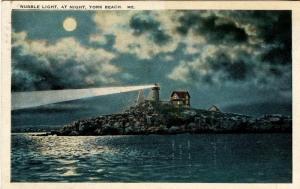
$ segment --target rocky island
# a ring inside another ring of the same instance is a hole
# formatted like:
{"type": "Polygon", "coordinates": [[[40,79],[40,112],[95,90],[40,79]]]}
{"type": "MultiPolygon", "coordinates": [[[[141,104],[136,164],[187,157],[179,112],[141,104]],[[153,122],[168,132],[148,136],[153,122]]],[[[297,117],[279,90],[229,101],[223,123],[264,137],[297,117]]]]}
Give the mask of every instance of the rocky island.
{"type": "Polygon", "coordinates": [[[152,98],[147,100],[140,96],[137,101],[137,105],[133,106],[121,113],[108,115],[104,115],[84,120],[79,120],[42,135],[75,136],[80,136],[117,135],[137,135],[160,134],[172,134],[189,133],[193,134],[202,133],[248,133],[283,132],[292,132],[292,119],[288,116],[277,114],[266,115],[256,118],[250,116],[231,113],[222,112],[215,106],[208,110],[197,109],[190,107],[190,94],[186,91],[174,91],[171,95],[170,101],[160,101],[159,96],[159,87],[156,83],[152,90],[152,98]]]}
{"type": "Polygon", "coordinates": [[[266,115],[260,118],[253,118],[249,116],[211,111],[187,108],[175,108],[171,105],[167,104],[161,104],[158,109],[152,101],[145,101],[131,108],[122,113],[118,114],[105,115],[85,120],[79,120],[65,126],[58,130],[47,133],[44,135],[72,136],[103,135],[140,135],[157,134],[202,133],[245,133],[252,132],[256,133],[269,132],[292,132],[292,121],[289,117],[280,115],[266,115]]]}

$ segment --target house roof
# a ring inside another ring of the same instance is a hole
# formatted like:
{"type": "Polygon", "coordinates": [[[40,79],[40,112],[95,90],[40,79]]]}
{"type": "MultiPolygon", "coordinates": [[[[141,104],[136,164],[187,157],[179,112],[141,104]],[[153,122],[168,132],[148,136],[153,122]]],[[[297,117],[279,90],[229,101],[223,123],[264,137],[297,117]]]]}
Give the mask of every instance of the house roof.
{"type": "Polygon", "coordinates": [[[221,111],[216,105],[212,105],[208,110],[209,111],[216,111],[221,112],[221,111]]]}
{"type": "Polygon", "coordinates": [[[189,93],[187,92],[189,91],[173,91],[171,95],[171,97],[175,94],[180,98],[185,98],[186,96],[190,97],[189,93]]]}

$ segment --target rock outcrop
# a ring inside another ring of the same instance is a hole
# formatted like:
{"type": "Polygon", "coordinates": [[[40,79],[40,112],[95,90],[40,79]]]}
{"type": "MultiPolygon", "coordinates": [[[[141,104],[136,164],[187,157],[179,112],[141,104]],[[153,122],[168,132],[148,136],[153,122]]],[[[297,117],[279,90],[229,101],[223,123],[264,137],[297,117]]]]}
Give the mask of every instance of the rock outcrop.
{"type": "Polygon", "coordinates": [[[238,132],[242,133],[253,132],[292,132],[292,121],[290,117],[279,115],[266,115],[259,118],[255,118],[248,116],[229,113],[214,112],[203,110],[187,108],[178,108],[166,103],[158,105],[154,105],[151,101],[146,101],[134,107],[132,107],[122,113],[118,114],[105,115],[85,120],[80,120],[64,126],[62,129],[50,132],[45,135],[77,136],[82,135],[135,135],[158,134],[200,133],[229,133],[238,132]]]}

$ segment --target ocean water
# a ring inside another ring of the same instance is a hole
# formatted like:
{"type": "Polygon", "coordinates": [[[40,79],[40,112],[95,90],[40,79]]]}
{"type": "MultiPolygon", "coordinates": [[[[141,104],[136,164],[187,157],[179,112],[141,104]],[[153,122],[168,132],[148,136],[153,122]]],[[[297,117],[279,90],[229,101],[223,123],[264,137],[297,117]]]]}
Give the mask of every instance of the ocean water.
{"type": "Polygon", "coordinates": [[[12,134],[11,169],[11,182],[18,182],[179,182],[218,183],[222,182],[231,183],[292,183],[292,134],[204,134],[192,135],[188,134],[161,136],[157,135],[141,136],[85,136],[75,137],[53,136],[41,137],[28,134],[12,134]]]}

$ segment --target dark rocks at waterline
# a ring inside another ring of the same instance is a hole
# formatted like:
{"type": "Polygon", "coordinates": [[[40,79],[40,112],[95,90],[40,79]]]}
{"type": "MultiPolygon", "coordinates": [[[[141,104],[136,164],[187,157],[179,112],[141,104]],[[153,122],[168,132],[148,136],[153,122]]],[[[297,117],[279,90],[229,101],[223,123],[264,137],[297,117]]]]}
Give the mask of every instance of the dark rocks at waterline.
{"type": "Polygon", "coordinates": [[[153,106],[152,101],[146,101],[125,111],[124,113],[107,115],[89,119],[76,121],[70,124],[65,126],[59,130],[48,132],[47,135],[72,136],[86,136],[91,135],[95,136],[100,135],[136,135],[159,134],[201,133],[232,133],[236,132],[243,133],[253,132],[257,133],[264,132],[292,132],[292,121],[290,117],[279,115],[266,115],[260,118],[253,118],[248,116],[229,113],[214,112],[203,110],[187,108],[177,108],[169,104],[162,104],[158,107],[153,106]]]}

